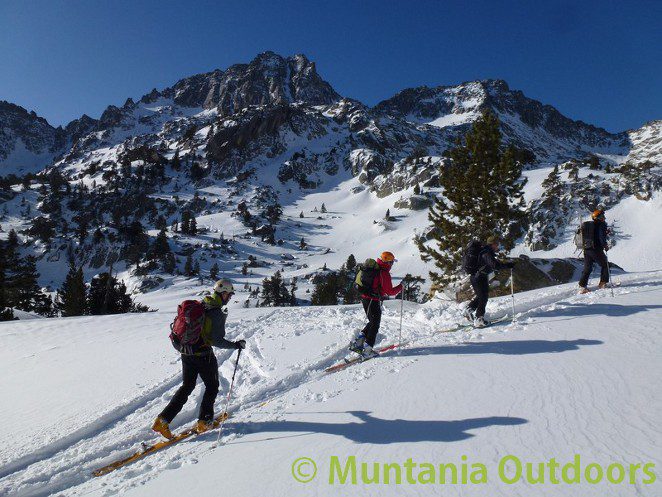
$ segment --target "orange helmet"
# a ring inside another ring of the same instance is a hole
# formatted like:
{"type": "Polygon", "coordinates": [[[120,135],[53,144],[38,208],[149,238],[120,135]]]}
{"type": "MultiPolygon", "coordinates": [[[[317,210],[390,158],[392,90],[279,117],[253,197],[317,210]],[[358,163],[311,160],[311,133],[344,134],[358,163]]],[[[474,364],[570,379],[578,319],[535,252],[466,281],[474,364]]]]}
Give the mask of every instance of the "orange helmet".
{"type": "Polygon", "coordinates": [[[385,251],[380,256],[381,261],[385,262],[390,263],[396,262],[395,256],[391,252],[385,251]]]}
{"type": "Polygon", "coordinates": [[[604,216],[605,212],[601,209],[597,209],[593,212],[592,217],[594,220],[604,216]]]}

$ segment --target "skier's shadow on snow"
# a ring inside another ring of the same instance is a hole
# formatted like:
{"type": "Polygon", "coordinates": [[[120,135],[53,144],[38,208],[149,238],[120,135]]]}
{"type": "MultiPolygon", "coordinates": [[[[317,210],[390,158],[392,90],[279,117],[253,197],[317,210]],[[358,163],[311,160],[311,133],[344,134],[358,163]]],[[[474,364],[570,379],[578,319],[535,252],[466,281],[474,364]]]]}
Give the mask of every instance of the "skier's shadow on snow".
{"type": "Polygon", "coordinates": [[[459,344],[444,346],[418,347],[401,349],[397,354],[401,356],[412,356],[446,354],[486,354],[519,355],[547,353],[556,353],[577,350],[582,346],[604,344],[598,340],[577,339],[575,340],[528,340],[481,342],[466,342],[459,344]]]}
{"type": "Polygon", "coordinates": [[[492,426],[513,426],[528,423],[524,418],[496,416],[448,421],[436,420],[383,419],[372,416],[368,411],[346,411],[357,418],[360,422],[334,423],[295,421],[282,421],[260,422],[232,423],[232,430],[239,433],[297,432],[297,435],[282,436],[252,441],[230,443],[246,443],[322,433],[340,436],[357,443],[380,444],[423,442],[453,442],[467,439],[475,436],[469,431],[492,426]]]}
{"type": "MultiPolygon", "coordinates": [[[[609,317],[620,317],[629,316],[654,309],[661,309],[662,305],[643,305],[639,304],[635,305],[611,304],[592,303],[558,302],[558,307],[554,309],[546,310],[532,314],[531,317],[536,318],[555,317],[559,316],[565,318],[554,321],[570,320],[585,316],[598,315],[609,317]]],[[[537,318],[535,322],[541,322],[537,318]]]]}

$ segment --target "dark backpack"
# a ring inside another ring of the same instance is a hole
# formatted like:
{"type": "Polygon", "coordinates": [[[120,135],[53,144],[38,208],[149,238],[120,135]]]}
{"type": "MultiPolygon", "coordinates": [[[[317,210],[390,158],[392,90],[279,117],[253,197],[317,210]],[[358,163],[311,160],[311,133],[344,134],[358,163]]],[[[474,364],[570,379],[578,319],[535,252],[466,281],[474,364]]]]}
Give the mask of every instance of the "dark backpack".
{"type": "Polygon", "coordinates": [[[193,300],[184,300],[178,307],[177,314],[171,326],[170,339],[174,348],[182,353],[191,354],[204,344],[201,334],[205,318],[205,314],[206,308],[202,302],[193,300]]]}
{"type": "Polygon", "coordinates": [[[379,275],[380,268],[376,260],[370,258],[360,265],[355,280],[355,286],[361,294],[371,296],[379,296],[375,291],[373,287],[375,279],[379,275]]]}
{"type": "Polygon", "coordinates": [[[595,225],[594,221],[585,221],[577,228],[574,239],[575,245],[578,249],[582,250],[591,249],[595,248],[595,225]]]}
{"type": "Polygon", "coordinates": [[[480,254],[483,248],[483,244],[478,240],[472,240],[466,247],[462,259],[462,269],[466,274],[473,275],[480,269],[480,254]]]}

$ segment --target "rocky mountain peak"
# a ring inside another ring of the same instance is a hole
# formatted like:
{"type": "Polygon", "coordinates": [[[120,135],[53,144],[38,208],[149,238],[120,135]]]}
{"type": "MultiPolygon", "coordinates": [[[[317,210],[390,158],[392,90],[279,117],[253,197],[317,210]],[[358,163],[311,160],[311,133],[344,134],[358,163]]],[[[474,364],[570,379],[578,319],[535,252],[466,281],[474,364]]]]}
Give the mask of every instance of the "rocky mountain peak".
{"type": "Polygon", "coordinates": [[[332,103],[340,98],[330,85],[319,76],[313,63],[301,54],[286,58],[269,51],[260,54],[247,64],[235,64],[224,71],[216,70],[181,80],[172,87],[161,92],[164,97],[173,98],[176,103],[187,107],[218,108],[220,115],[230,115],[246,107],[258,105],[276,105],[301,102],[311,105],[323,105],[332,103]]]}

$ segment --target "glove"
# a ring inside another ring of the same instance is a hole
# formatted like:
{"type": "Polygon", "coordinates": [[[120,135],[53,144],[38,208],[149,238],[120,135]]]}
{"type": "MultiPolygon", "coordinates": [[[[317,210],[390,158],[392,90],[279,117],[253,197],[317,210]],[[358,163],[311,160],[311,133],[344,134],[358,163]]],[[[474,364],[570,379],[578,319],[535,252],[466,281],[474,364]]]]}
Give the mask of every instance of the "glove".
{"type": "Polygon", "coordinates": [[[244,340],[239,340],[235,342],[234,343],[236,349],[241,349],[241,350],[245,349],[246,345],[246,341],[244,340]]]}

